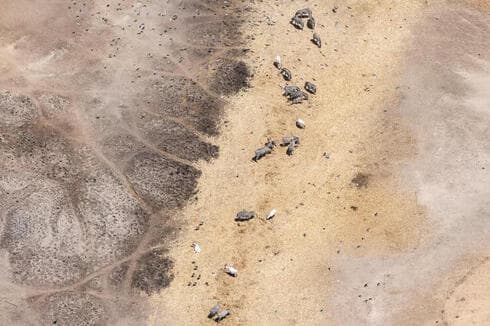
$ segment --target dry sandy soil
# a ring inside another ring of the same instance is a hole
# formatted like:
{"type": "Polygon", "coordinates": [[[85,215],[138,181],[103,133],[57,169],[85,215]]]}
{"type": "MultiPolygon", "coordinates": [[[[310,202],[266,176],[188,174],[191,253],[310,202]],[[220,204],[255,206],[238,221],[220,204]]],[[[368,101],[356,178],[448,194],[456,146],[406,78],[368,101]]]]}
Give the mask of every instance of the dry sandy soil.
{"type": "Polygon", "coordinates": [[[199,183],[199,200],[185,208],[189,228],[170,253],[176,258],[175,281],[155,298],[151,324],[205,325],[207,309],[218,302],[234,313],[226,323],[237,325],[483,325],[490,323],[489,269],[490,197],[488,166],[490,155],[489,7],[483,2],[371,1],[323,2],[307,1],[265,1],[258,3],[244,33],[251,36],[251,53],[247,60],[254,70],[253,87],[232,99],[219,141],[220,157],[211,164],[205,164],[199,183]],[[282,80],[271,62],[277,54],[293,74],[292,84],[302,86],[306,79],[318,85],[318,92],[305,104],[290,106],[281,95],[282,80]],[[292,157],[286,156],[284,147],[275,149],[273,154],[255,163],[250,161],[251,154],[270,137],[276,139],[289,134],[300,136],[301,144],[292,157]],[[311,30],[295,30],[288,22],[295,10],[307,6],[312,7],[323,42],[321,50],[310,42],[311,30]],[[257,210],[259,218],[246,223],[233,223],[234,214],[241,209],[257,210]],[[351,181],[359,173],[368,176],[367,186],[355,187],[351,181]],[[232,278],[224,273],[223,264],[233,264],[239,271],[238,277],[232,278]],[[306,129],[297,130],[293,122],[299,117],[306,121],[306,129]],[[264,218],[273,207],[278,210],[277,216],[269,222],[264,218]],[[194,241],[200,244],[202,252],[194,255],[190,246],[194,241]],[[322,158],[324,152],[330,153],[330,159],[322,158]]]}
{"type": "Polygon", "coordinates": [[[129,1],[0,1],[0,205],[1,217],[0,322],[12,325],[211,325],[215,322],[206,318],[209,308],[217,303],[233,312],[222,324],[239,325],[490,325],[490,40],[490,5],[485,1],[388,1],[129,1]],[[277,54],[293,74],[291,83],[302,87],[306,80],[316,83],[319,92],[301,105],[288,104],[280,88],[285,82],[271,63],[277,54]],[[254,150],[271,138],[295,134],[302,140],[294,155],[288,157],[283,146],[256,163],[251,160],[254,150]],[[295,10],[307,6],[312,8],[323,43],[320,49],[310,42],[312,30],[297,30],[288,23],[295,10]],[[259,217],[244,223],[233,222],[237,210],[255,210],[259,217]],[[234,265],[240,272],[235,279],[223,273],[224,264],[234,265]],[[304,130],[294,127],[297,117],[307,122],[304,130]],[[271,221],[264,218],[273,207],[279,212],[271,221]],[[198,243],[203,251],[194,254],[191,243],[198,243]]]}

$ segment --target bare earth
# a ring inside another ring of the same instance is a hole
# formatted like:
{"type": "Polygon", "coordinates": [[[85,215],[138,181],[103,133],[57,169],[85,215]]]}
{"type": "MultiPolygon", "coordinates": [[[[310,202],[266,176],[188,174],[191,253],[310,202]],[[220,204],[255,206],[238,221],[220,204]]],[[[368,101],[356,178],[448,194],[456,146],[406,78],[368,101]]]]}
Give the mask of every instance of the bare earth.
{"type": "Polygon", "coordinates": [[[221,323],[228,325],[490,325],[490,6],[487,1],[461,0],[236,1],[54,1],[0,0],[0,208],[1,214],[0,325],[214,325],[206,316],[210,308],[218,302],[233,313],[221,323]],[[314,82],[319,91],[303,104],[290,105],[281,94],[285,82],[271,63],[277,54],[293,74],[292,85],[314,82]],[[277,140],[286,135],[298,135],[302,141],[292,157],[281,146],[256,163],[251,161],[254,151],[270,137],[277,140]],[[297,9],[311,7],[323,44],[321,50],[311,42],[312,30],[296,30],[288,21],[297,9]],[[233,222],[237,210],[255,210],[259,217],[244,223],[233,222]],[[223,265],[230,264],[239,269],[236,279],[224,274],[223,265]],[[273,207],[278,213],[270,222],[264,219],[273,207]],[[294,127],[299,117],[307,123],[304,130],[294,127]],[[194,254],[191,244],[198,243],[203,251],[194,254]]]}
{"type": "Polygon", "coordinates": [[[258,4],[252,20],[245,27],[245,34],[254,36],[248,61],[254,68],[253,88],[236,96],[228,107],[222,135],[218,138],[222,155],[211,164],[202,165],[203,174],[199,182],[199,200],[185,208],[189,227],[172,250],[170,255],[177,257],[175,281],[153,299],[154,310],[150,325],[170,324],[183,325],[213,324],[205,319],[207,310],[218,301],[234,313],[227,323],[237,325],[484,325],[490,323],[489,268],[490,242],[490,178],[488,173],[490,154],[490,78],[489,7],[485,2],[391,1],[306,2],[300,1],[269,1],[258,4]],[[302,86],[305,80],[313,81],[320,91],[306,104],[289,106],[278,87],[284,83],[271,63],[276,54],[293,73],[292,84],[302,86]],[[293,156],[289,158],[282,147],[257,163],[249,161],[254,149],[262,145],[268,137],[278,138],[290,134],[301,136],[301,144],[293,156]],[[311,31],[294,29],[287,21],[296,10],[304,6],[312,7],[324,45],[320,50],[310,43],[311,31]],[[239,225],[233,222],[234,213],[242,209],[256,209],[260,218],[239,225]],[[368,176],[368,186],[359,188],[353,186],[351,180],[358,172],[368,176]],[[232,264],[240,270],[237,279],[223,273],[223,264],[232,264]],[[298,117],[306,121],[306,130],[297,130],[293,123],[298,117]],[[271,222],[264,218],[273,207],[279,211],[271,222]],[[194,255],[191,246],[194,241],[200,244],[202,252],[194,255]],[[324,152],[330,153],[330,159],[322,158],[324,152]]]}

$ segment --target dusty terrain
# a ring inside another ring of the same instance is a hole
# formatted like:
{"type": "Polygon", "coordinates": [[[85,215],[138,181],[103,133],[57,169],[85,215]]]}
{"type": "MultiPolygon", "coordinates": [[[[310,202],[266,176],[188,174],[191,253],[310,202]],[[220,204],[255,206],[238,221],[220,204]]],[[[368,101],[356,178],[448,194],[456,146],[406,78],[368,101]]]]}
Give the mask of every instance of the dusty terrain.
{"type": "Polygon", "coordinates": [[[0,1],[0,152],[1,176],[0,180],[2,269],[0,275],[1,302],[0,325],[142,325],[148,317],[148,296],[172,282],[174,259],[168,256],[168,243],[181,225],[180,208],[194,195],[197,178],[201,173],[197,166],[197,160],[207,161],[218,156],[218,148],[210,138],[218,132],[219,118],[224,106],[222,94],[232,94],[247,84],[248,70],[239,58],[243,53],[239,31],[241,10],[229,4],[204,1],[18,1],[0,1]]]}
{"type": "Polygon", "coordinates": [[[490,323],[490,219],[490,127],[490,5],[484,1],[252,1],[54,1],[0,0],[1,222],[1,325],[189,325],[214,324],[206,316],[209,308],[218,302],[233,312],[223,325],[485,325],[490,323]],[[302,87],[306,79],[317,84],[318,92],[305,103],[291,106],[282,95],[283,80],[271,63],[277,54],[293,74],[291,83],[302,87]],[[254,151],[270,137],[275,139],[292,134],[301,137],[301,144],[290,158],[281,146],[257,163],[250,161],[254,151]],[[311,6],[324,44],[320,50],[310,41],[312,30],[297,30],[288,23],[296,9],[311,6]],[[234,223],[234,216],[240,209],[256,210],[260,217],[245,223],[234,223]],[[239,275],[235,279],[222,272],[225,264],[237,266],[239,275]],[[297,117],[307,122],[304,131],[294,127],[297,117]],[[265,217],[273,207],[279,212],[268,222],[265,217]],[[194,254],[191,243],[198,243],[203,251],[194,254]]]}
{"type": "Polygon", "coordinates": [[[247,61],[254,69],[253,88],[236,96],[228,107],[222,133],[219,137],[220,157],[211,164],[205,164],[198,186],[199,200],[185,208],[189,227],[170,252],[176,259],[175,281],[155,298],[151,325],[171,324],[184,325],[213,324],[205,319],[207,310],[218,302],[234,313],[226,323],[233,325],[483,325],[489,324],[488,267],[490,221],[488,161],[490,157],[489,128],[489,7],[485,2],[369,1],[328,2],[270,1],[259,3],[251,21],[245,25],[244,34],[254,36],[247,61]],[[271,62],[276,55],[281,55],[283,62],[293,73],[292,84],[302,86],[305,80],[314,81],[320,90],[307,104],[292,106],[287,104],[278,85],[284,84],[271,62]],[[273,154],[256,163],[250,161],[253,150],[263,144],[268,137],[278,138],[289,133],[301,136],[301,144],[292,157],[286,156],[284,147],[276,149],[273,154]],[[312,7],[324,44],[320,51],[310,42],[311,30],[295,30],[288,22],[295,10],[305,6],[312,7]],[[233,223],[234,214],[240,209],[256,209],[261,218],[245,223],[233,223]],[[232,264],[239,269],[239,276],[233,279],[223,272],[223,264],[232,264]],[[367,186],[355,187],[351,181],[359,173],[368,176],[367,186]],[[298,117],[305,120],[306,128],[300,131],[293,124],[298,117]],[[272,207],[279,211],[271,222],[264,219],[272,207]],[[203,252],[195,254],[190,246],[194,241],[200,244],[203,252]],[[330,153],[330,159],[322,158],[324,152],[330,153]]]}

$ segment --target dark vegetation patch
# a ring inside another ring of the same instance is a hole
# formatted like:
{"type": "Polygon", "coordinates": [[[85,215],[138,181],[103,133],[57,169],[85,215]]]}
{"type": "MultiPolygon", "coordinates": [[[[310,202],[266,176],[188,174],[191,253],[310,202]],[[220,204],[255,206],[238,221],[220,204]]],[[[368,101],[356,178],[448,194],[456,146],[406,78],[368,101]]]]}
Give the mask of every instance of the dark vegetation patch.
{"type": "Polygon", "coordinates": [[[46,298],[39,303],[39,310],[41,310],[43,318],[43,325],[83,326],[91,326],[104,324],[106,309],[101,301],[97,298],[89,294],[69,291],[70,292],[65,292],[57,293],[46,298]]]}
{"type": "Polygon", "coordinates": [[[68,186],[76,184],[79,180],[83,178],[82,164],[83,158],[64,137],[55,130],[37,125],[25,131],[16,146],[16,156],[20,164],[26,164],[28,169],[46,177],[47,178],[68,186]]]}
{"type": "Polygon", "coordinates": [[[125,172],[126,176],[133,186],[134,190],[148,203],[155,207],[169,209],[182,207],[185,201],[188,200],[195,190],[197,183],[196,179],[200,176],[201,172],[193,167],[175,161],[152,153],[140,153],[129,162],[125,172]]]}
{"type": "Polygon", "coordinates": [[[172,269],[174,264],[172,260],[165,256],[165,251],[161,249],[155,249],[143,256],[138,260],[136,269],[132,278],[132,287],[143,291],[149,295],[159,292],[163,288],[167,287],[173,279],[172,269]]]}
{"type": "Polygon", "coordinates": [[[196,134],[190,131],[180,124],[176,122],[148,115],[136,119],[136,125],[140,133],[159,149],[170,153],[184,159],[195,161],[202,159],[207,160],[218,157],[218,147],[200,140],[196,134]]]}
{"type": "Polygon", "coordinates": [[[188,43],[199,46],[214,47],[236,46],[241,43],[240,34],[240,27],[244,20],[228,16],[226,17],[219,17],[221,20],[215,20],[197,25],[193,26],[192,30],[189,31],[188,36],[188,43]]]}
{"type": "Polygon", "coordinates": [[[222,59],[219,63],[216,71],[212,85],[214,91],[218,93],[226,95],[230,95],[235,93],[244,88],[249,87],[249,79],[251,76],[248,66],[242,61],[238,61],[226,59],[222,59]]]}
{"type": "Polygon", "coordinates": [[[43,95],[38,99],[41,104],[41,110],[44,116],[49,119],[54,118],[60,115],[67,113],[70,102],[69,98],[63,96],[55,95],[43,95]]]}
{"type": "Polygon", "coordinates": [[[0,91],[0,125],[4,128],[17,128],[31,123],[37,119],[39,115],[38,111],[32,101],[28,96],[15,94],[9,91],[0,91]]]}
{"type": "Polygon", "coordinates": [[[156,113],[160,114],[164,117],[168,116],[181,119],[191,125],[197,130],[209,135],[216,135],[218,132],[218,122],[224,105],[223,101],[217,98],[201,87],[194,81],[184,77],[169,77],[163,80],[158,80],[153,83],[151,88],[147,89],[141,96],[145,101],[137,104],[144,107],[149,107],[156,113]]]}
{"type": "Polygon", "coordinates": [[[111,134],[107,136],[100,142],[100,146],[105,156],[107,157],[116,164],[125,162],[136,153],[145,150],[147,147],[132,135],[124,131],[118,131],[117,133],[111,134]]]}
{"type": "Polygon", "coordinates": [[[112,269],[112,270],[108,276],[108,279],[111,285],[117,288],[121,286],[124,281],[126,277],[129,266],[129,264],[128,263],[124,263],[119,265],[112,269]]]}
{"type": "Polygon", "coordinates": [[[160,211],[156,217],[152,220],[152,224],[147,234],[148,238],[148,246],[151,247],[155,246],[159,246],[173,239],[176,239],[179,233],[179,222],[182,218],[180,211],[160,211]]]}
{"type": "Polygon", "coordinates": [[[85,249],[89,252],[93,268],[101,267],[127,256],[134,251],[149,228],[149,214],[135,197],[128,190],[126,185],[103,166],[97,166],[80,185],[79,193],[76,199],[78,211],[83,221],[85,238],[85,249]]]}

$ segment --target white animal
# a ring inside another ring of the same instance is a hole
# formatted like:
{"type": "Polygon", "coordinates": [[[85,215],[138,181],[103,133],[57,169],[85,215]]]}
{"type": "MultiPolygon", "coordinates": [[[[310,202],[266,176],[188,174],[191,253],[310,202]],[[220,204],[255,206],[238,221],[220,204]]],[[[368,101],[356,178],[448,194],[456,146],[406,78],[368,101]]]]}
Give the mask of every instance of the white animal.
{"type": "Polygon", "coordinates": [[[301,119],[297,119],[296,122],[296,126],[301,129],[304,129],[305,127],[305,122],[301,119]]]}
{"type": "Polygon", "coordinates": [[[201,252],[201,248],[200,247],[197,243],[193,243],[192,247],[193,247],[195,253],[199,253],[201,252]]]}
{"type": "Polygon", "coordinates": [[[220,309],[220,305],[218,304],[214,306],[210,309],[208,316],[208,318],[212,318],[217,315],[220,309]]]}
{"type": "Polygon", "coordinates": [[[231,314],[230,311],[226,310],[222,310],[222,311],[218,313],[217,318],[214,320],[217,322],[219,322],[231,314]]]}
{"type": "Polygon", "coordinates": [[[276,214],[277,213],[276,209],[272,209],[268,215],[266,219],[268,220],[273,218],[276,214]]]}
{"type": "Polygon", "coordinates": [[[236,277],[238,273],[237,269],[236,269],[233,267],[229,265],[225,265],[224,270],[225,268],[226,273],[231,276],[236,277]]]}
{"type": "Polygon", "coordinates": [[[279,55],[278,54],[275,58],[274,62],[274,66],[278,69],[281,69],[282,68],[281,59],[279,55]]]}

